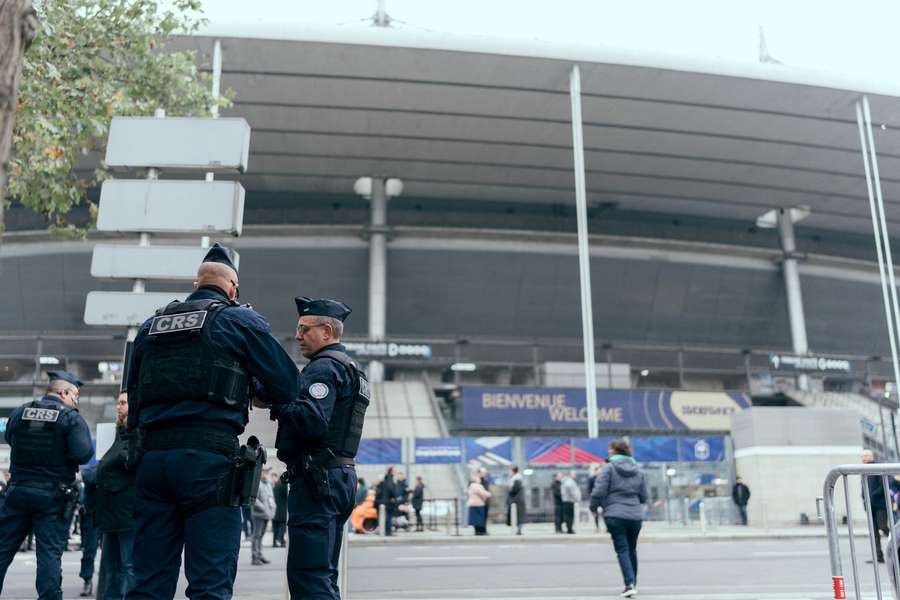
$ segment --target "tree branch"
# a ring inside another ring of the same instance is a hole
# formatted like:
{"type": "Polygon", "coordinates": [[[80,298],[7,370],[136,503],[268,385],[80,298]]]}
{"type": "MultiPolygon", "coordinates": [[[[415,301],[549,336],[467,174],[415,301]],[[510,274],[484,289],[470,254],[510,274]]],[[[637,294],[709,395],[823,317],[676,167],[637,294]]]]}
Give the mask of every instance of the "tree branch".
{"type": "Polygon", "coordinates": [[[13,129],[17,104],[18,86],[21,76],[24,54],[30,46],[37,33],[39,26],[37,15],[30,0],[0,0],[0,237],[5,227],[5,196],[8,162],[11,150],[13,129]]]}

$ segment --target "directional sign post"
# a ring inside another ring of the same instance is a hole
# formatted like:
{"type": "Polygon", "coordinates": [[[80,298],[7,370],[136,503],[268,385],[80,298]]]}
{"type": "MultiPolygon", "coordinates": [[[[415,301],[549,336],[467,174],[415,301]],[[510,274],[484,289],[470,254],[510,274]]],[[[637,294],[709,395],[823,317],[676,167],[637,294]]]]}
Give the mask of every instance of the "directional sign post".
{"type": "MultiPolygon", "coordinates": [[[[133,281],[132,291],[91,291],[86,298],[84,321],[87,325],[129,327],[129,340],[133,339],[137,327],[159,308],[174,300],[184,300],[185,292],[145,292],[145,281],[192,281],[207,250],[202,246],[150,246],[150,233],[196,233],[206,236],[215,233],[239,237],[243,226],[244,189],[239,183],[231,181],[199,180],[159,180],[160,169],[203,173],[231,171],[245,172],[248,164],[250,128],[244,119],[224,118],[166,118],[161,110],[152,118],[135,117],[113,118],[104,162],[113,169],[148,169],[147,179],[112,179],[102,183],[97,226],[100,231],[140,233],[139,245],[98,244],[94,249],[90,274],[96,278],[133,281]]],[[[239,256],[232,251],[232,260],[238,265],[239,256]]]]}

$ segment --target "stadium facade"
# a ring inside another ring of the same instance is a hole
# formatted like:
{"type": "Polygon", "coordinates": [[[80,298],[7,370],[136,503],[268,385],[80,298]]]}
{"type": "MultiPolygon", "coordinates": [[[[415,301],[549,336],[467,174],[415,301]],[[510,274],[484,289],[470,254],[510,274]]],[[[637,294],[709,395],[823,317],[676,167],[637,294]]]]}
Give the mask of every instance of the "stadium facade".
{"type": "MultiPolygon", "coordinates": [[[[598,361],[630,365],[633,386],[748,390],[754,376],[771,373],[770,355],[793,350],[778,232],[755,226],[758,216],[774,208],[809,207],[809,216],[795,227],[809,352],[850,360],[850,373],[832,374],[830,385],[842,386],[888,376],[887,339],[853,102],[864,92],[871,99],[889,223],[897,218],[900,187],[900,88],[771,65],[726,65],[584,48],[471,40],[374,28],[370,31],[310,30],[285,33],[214,25],[203,36],[173,39],[173,47],[194,49],[207,68],[215,39],[222,40],[222,84],[237,94],[229,115],[245,117],[253,128],[250,171],[239,178],[247,190],[244,236],[230,242],[242,252],[242,295],[269,317],[276,333],[291,347],[294,294],[335,296],[355,307],[347,332],[355,342],[371,341],[369,285],[371,237],[387,236],[384,340],[409,346],[383,358],[389,380],[427,371],[437,381],[540,385],[544,363],[582,360],[568,77],[572,64],[581,65],[595,331],[598,361]],[[372,226],[369,201],[354,192],[354,181],[364,176],[402,180],[403,193],[386,201],[386,227],[372,226]],[[475,363],[475,374],[448,372],[450,364],[475,363]]],[[[92,243],[109,236],[130,244],[127,236],[91,235],[87,242],[49,240],[38,217],[14,206],[2,250],[0,376],[8,382],[30,382],[38,356],[64,361],[90,378],[103,378],[96,364],[114,362],[120,357],[122,331],[89,329],[82,321],[85,294],[92,289],[128,289],[128,282],[97,282],[89,276],[92,243]]],[[[174,290],[175,284],[155,283],[149,289],[174,290]]],[[[87,172],[99,156],[81,165],[87,172]]]]}

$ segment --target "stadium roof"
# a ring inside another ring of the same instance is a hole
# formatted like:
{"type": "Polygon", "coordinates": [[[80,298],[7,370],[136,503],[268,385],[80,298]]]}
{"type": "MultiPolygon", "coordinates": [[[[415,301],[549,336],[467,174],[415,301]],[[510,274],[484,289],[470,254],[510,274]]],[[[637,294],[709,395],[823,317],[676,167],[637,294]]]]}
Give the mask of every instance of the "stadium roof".
{"type": "MultiPolygon", "coordinates": [[[[819,228],[867,233],[871,227],[854,103],[864,91],[871,101],[888,220],[900,221],[900,86],[767,64],[724,64],[610,50],[451,37],[374,28],[350,31],[310,29],[283,31],[251,24],[210,28],[203,33],[223,39],[223,86],[237,92],[233,114],[246,117],[253,128],[250,170],[240,178],[249,191],[350,193],[355,178],[365,175],[395,176],[405,181],[404,196],[558,203],[574,202],[569,86],[571,64],[581,64],[584,129],[589,204],[611,208],[721,217],[751,221],[771,207],[809,205],[813,214],[802,224],[819,228]]],[[[211,54],[212,37],[180,38],[175,45],[211,54]]]]}

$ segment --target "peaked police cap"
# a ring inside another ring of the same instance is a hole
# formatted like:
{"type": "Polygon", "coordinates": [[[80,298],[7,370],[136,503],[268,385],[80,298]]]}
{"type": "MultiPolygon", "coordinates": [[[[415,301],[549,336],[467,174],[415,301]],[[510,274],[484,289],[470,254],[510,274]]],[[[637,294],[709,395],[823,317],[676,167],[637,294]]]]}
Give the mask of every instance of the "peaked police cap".
{"type": "Polygon", "coordinates": [[[296,297],[295,300],[299,316],[324,316],[334,318],[343,322],[352,311],[347,305],[340,301],[329,299],[314,299],[306,297],[296,297]]]}

